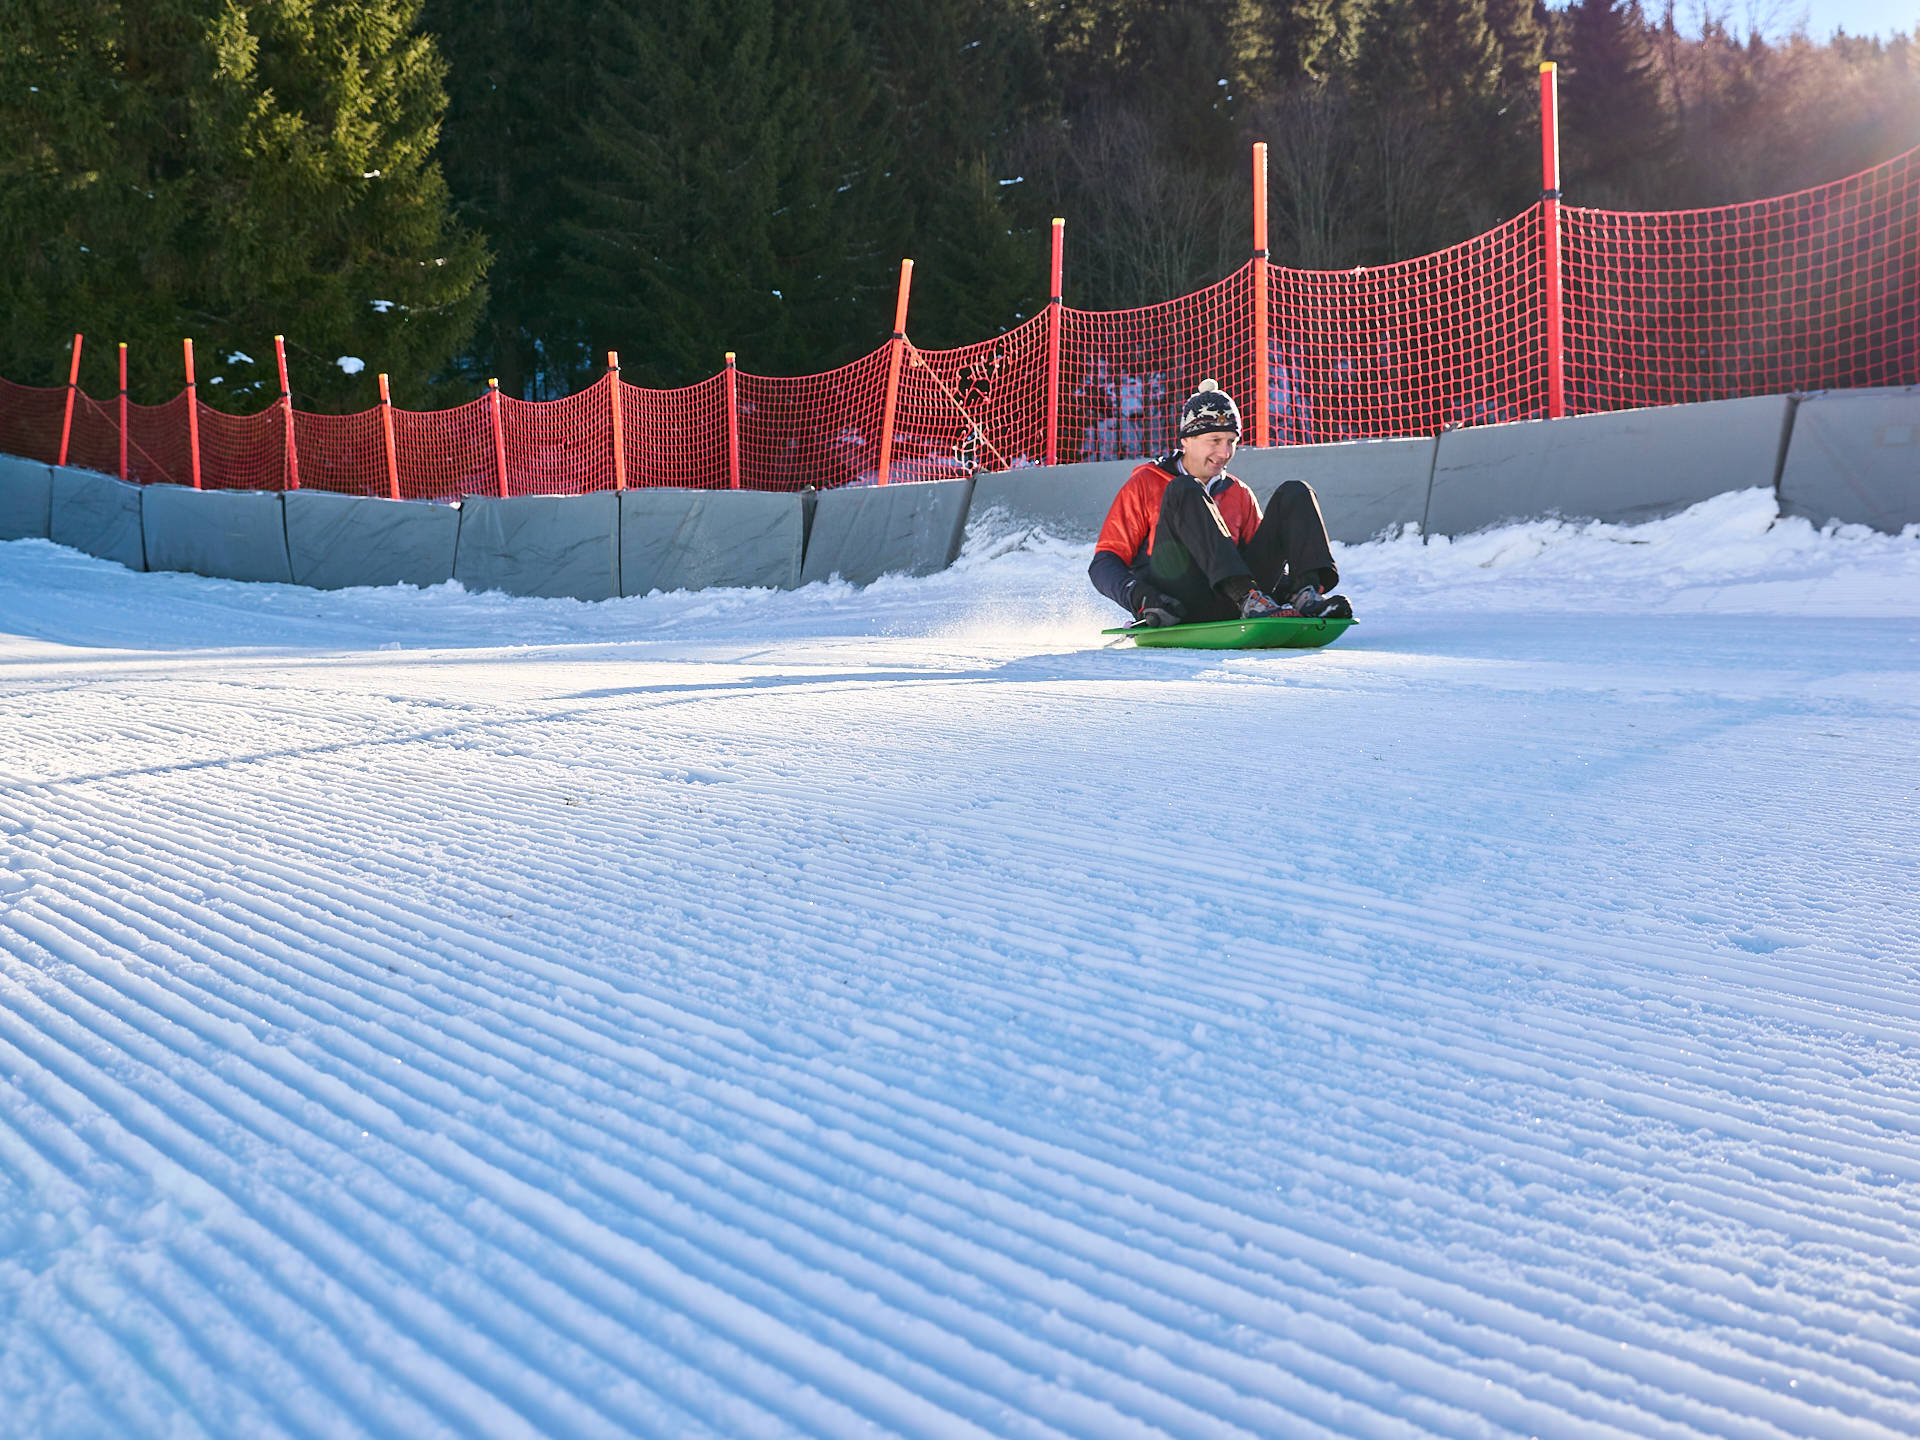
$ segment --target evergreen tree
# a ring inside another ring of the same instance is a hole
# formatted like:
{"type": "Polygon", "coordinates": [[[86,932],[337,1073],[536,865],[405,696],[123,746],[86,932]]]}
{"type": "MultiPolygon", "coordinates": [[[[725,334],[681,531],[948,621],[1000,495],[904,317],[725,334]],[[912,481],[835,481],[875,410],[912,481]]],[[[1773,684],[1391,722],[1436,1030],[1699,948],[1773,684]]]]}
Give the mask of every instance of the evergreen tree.
{"type": "Polygon", "coordinates": [[[1252,79],[1245,7],[1237,0],[1178,0],[1162,5],[1082,0],[1061,6],[1047,32],[1063,99],[1060,116],[1032,128],[1018,154],[1019,164],[1051,211],[1068,220],[1068,296],[1077,307],[1115,308],[1151,303],[1214,281],[1244,261],[1249,247],[1245,153],[1239,129],[1252,79]]]}
{"type": "Polygon", "coordinates": [[[1253,87],[1261,98],[1286,93],[1297,80],[1310,77],[1318,79],[1345,68],[1345,57],[1341,52],[1344,12],[1353,8],[1339,0],[1250,0],[1245,23],[1249,34],[1248,59],[1253,87]]]}
{"type": "Polygon", "coordinates": [[[980,340],[1032,316],[1045,301],[1045,217],[1027,213],[1023,177],[1002,168],[1013,137],[1051,94],[1036,38],[1024,12],[1005,0],[858,0],[854,16],[880,79],[898,149],[891,182],[905,213],[905,253],[916,259],[910,329],[917,343],[934,348],[980,340]]]}
{"type": "Polygon", "coordinates": [[[391,371],[399,399],[424,400],[434,371],[465,341],[483,298],[484,246],[449,223],[445,187],[432,153],[444,101],[441,64],[430,41],[416,32],[417,0],[281,0],[244,7],[221,0],[105,0],[79,7],[61,0],[0,0],[0,190],[0,313],[0,374],[65,381],[61,357],[74,330],[90,336],[84,382],[97,393],[113,391],[113,341],[128,341],[135,396],[153,402],[180,389],[180,337],[195,337],[203,399],[251,410],[277,395],[271,335],[286,333],[298,403],[321,409],[368,405],[377,371],[391,371]]]}
{"type": "Polygon", "coordinates": [[[1355,71],[1365,29],[1378,0],[1333,0],[1332,13],[1333,35],[1324,54],[1326,71],[1329,77],[1347,80],[1351,89],[1355,81],[1355,71]]]}
{"type": "Polygon", "coordinates": [[[1540,0],[1486,0],[1487,23],[1495,38],[1500,52],[1500,72],[1498,85],[1503,103],[1537,98],[1539,67],[1544,57],[1548,25],[1541,11],[1540,0]]]}
{"type": "Polygon", "coordinates": [[[1058,93],[1061,112],[1074,115],[1090,104],[1111,103],[1118,98],[1115,91],[1123,81],[1121,57],[1131,21],[1141,8],[1141,0],[1059,0],[1039,11],[1038,32],[1051,83],[1058,93]]]}
{"type": "Polygon", "coordinates": [[[587,0],[426,0],[422,26],[434,35],[449,67],[449,104],[439,152],[459,221],[485,234],[494,253],[486,311],[463,362],[474,382],[496,375],[506,393],[532,398],[566,392],[598,373],[601,360],[589,355],[585,325],[573,306],[561,273],[561,224],[576,202],[570,186],[586,172],[578,131],[593,34],[587,0]]]}
{"type": "Polygon", "coordinates": [[[1667,191],[1675,135],[1670,108],[1655,66],[1655,57],[1637,0],[1575,0],[1567,15],[1567,71],[1562,82],[1561,111],[1566,190],[1575,203],[1596,207],[1646,208],[1667,191]]]}
{"type": "Polygon", "coordinates": [[[1016,222],[999,179],[983,153],[957,161],[917,209],[905,248],[916,258],[909,329],[917,345],[943,349],[989,338],[1038,313],[1046,301],[1048,236],[1035,224],[1016,222]]]}
{"type": "Polygon", "coordinates": [[[1487,19],[1500,53],[1500,69],[1491,105],[1482,110],[1480,181],[1468,222],[1477,230],[1495,225],[1537,200],[1540,192],[1539,76],[1548,29],[1540,10],[1540,0],[1486,0],[1487,19]]]}
{"type": "Polygon", "coordinates": [[[1132,104],[1140,110],[1171,160],[1186,167],[1225,170],[1237,152],[1237,114],[1247,89],[1244,57],[1236,30],[1237,11],[1223,0],[1167,0],[1161,4],[1140,6],[1127,29],[1122,52],[1132,104]]]}
{"type": "Polygon", "coordinates": [[[1496,32],[1489,22],[1486,0],[1378,0],[1361,28],[1355,75],[1356,87],[1378,107],[1404,103],[1422,111],[1443,129],[1457,129],[1464,137],[1477,130],[1484,112],[1499,103],[1506,61],[1496,32]]]}
{"type": "Polygon", "coordinates": [[[617,347],[634,381],[679,386],[716,373],[725,350],[737,350],[742,366],[763,373],[808,373],[845,361],[874,347],[888,332],[903,229],[899,193],[888,181],[897,151],[871,63],[854,34],[844,0],[693,0],[670,9],[630,0],[602,0],[595,18],[594,103],[584,142],[596,173],[579,188],[581,220],[567,227],[568,269],[597,351],[617,347]]]}
{"type": "Polygon", "coordinates": [[[1363,208],[1374,216],[1374,255],[1395,260],[1428,251],[1463,238],[1488,223],[1488,146],[1501,121],[1504,58],[1498,36],[1488,21],[1485,0],[1380,0],[1361,28],[1353,75],[1363,136],[1362,185],[1372,198],[1363,208]]]}

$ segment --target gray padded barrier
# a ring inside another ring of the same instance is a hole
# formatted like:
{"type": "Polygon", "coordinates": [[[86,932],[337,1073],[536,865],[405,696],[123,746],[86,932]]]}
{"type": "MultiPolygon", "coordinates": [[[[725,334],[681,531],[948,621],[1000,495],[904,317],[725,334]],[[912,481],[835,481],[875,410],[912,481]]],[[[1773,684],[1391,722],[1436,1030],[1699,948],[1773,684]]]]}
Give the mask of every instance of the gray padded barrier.
{"type": "Polygon", "coordinates": [[[27,538],[48,538],[50,533],[51,467],[45,464],[0,453],[0,541],[27,538]]]}
{"type": "MultiPolygon", "coordinates": [[[[1332,539],[1357,544],[1404,523],[1420,523],[1424,518],[1435,450],[1433,439],[1420,438],[1239,450],[1229,468],[1265,502],[1285,480],[1300,479],[1316,488],[1332,539]]],[[[1113,499],[1132,471],[1151,456],[1133,459],[983,473],[976,477],[972,513],[977,518],[997,507],[1019,522],[1039,524],[1063,539],[1093,539],[1098,533],[1113,499]]]]}
{"type": "Polygon", "coordinates": [[[1723,492],[1775,484],[1792,404],[1790,396],[1763,396],[1450,430],[1439,438],[1425,529],[1429,534],[1464,534],[1505,521],[1553,515],[1633,523],[1669,514],[1723,492]]]}
{"type": "Polygon", "coordinates": [[[461,511],[452,505],[358,497],[313,490],[296,490],[284,495],[287,549],[294,583],[319,589],[410,584],[426,588],[452,579],[461,511]]]}
{"type": "Polygon", "coordinates": [[[54,467],[51,477],[49,534],[52,541],[139,571],[148,569],[143,529],[145,489],[99,473],[68,467],[54,467]]]}
{"type": "Polygon", "coordinates": [[[1114,498],[1141,459],[1023,468],[987,473],[976,475],[970,514],[979,518],[997,507],[1018,523],[1038,525],[1061,539],[1090,540],[1096,537],[1114,498]]]}
{"type": "Polygon", "coordinates": [[[623,595],[644,595],[654,591],[695,590],[714,586],[792,589],[800,583],[805,541],[807,497],[801,493],[645,488],[625,491],[620,500],[620,590],[623,595]]]}
{"type": "Polygon", "coordinates": [[[1331,539],[1344,543],[1361,543],[1404,524],[1424,522],[1436,448],[1435,440],[1427,437],[1241,449],[1228,468],[1247,483],[1265,506],[1279,485],[1289,480],[1303,480],[1315,489],[1331,539]]]}
{"type": "Polygon", "coordinates": [[[199,490],[174,485],[146,486],[141,510],[148,569],[180,571],[230,580],[288,583],[292,582],[281,493],[261,491],[199,490]]]}
{"type": "Polygon", "coordinates": [[[803,585],[838,575],[855,585],[865,585],[885,574],[927,575],[948,567],[959,553],[974,486],[973,479],[853,487],[821,492],[818,499],[801,575],[803,585]]]}
{"type": "Polygon", "coordinates": [[[1920,387],[1821,392],[1800,400],[1780,482],[1781,509],[1823,524],[1830,520],[1864,524],[1893,533],[1920,521],[1920,387]]]}
{"type": "Polygon", "coordinates": [[[619,596],[619,554],[620,494],[608,491],[576,496],[466,497],[462,499],[454,576],[469,591],[499,590],[512,595],[597,601],[619,596]]]}

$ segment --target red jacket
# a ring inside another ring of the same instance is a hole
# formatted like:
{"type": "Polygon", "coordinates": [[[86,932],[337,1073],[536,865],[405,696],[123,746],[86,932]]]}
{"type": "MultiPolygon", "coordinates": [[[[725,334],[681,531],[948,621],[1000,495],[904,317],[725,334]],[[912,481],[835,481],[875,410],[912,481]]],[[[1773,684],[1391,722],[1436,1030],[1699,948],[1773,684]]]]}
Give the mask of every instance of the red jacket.
{"type": "MultiPolygon", "coordinates": [[[[1096,544],[1096,554],[1103,551],[1116,555],[1129,568],[1141,563],[1152,551],[1164,490],[1174,475],[1157,461],[1138,465],[1113,501],[1096,544]]],[[[1261,508],[1249,486],[1225,472],[1205,487],[1237,545],[1250,543],[1262,520],[1261,508]]]]}

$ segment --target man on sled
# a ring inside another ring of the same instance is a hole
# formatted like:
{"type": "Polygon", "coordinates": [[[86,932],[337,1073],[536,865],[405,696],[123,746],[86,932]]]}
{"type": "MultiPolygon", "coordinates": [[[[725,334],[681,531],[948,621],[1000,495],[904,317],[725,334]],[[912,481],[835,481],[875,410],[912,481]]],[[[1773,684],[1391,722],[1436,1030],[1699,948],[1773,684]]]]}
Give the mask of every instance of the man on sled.
{"type": "Polygon", "coordinates": [[[1331,593],[1340,579],[1313,488],[1300,481],[1286,481],[1274,492],[1265,516],[1248,485],[1226,472],[1242,431],[1236,403],[1210,378],[1180,407],[1177,449],[1135,469],[1115,498],[1104,523],[1089,572],[1093,585],[1146,626],[1281,617],[1351,619],[1353,609],[1345,597],[1331,593]]]}

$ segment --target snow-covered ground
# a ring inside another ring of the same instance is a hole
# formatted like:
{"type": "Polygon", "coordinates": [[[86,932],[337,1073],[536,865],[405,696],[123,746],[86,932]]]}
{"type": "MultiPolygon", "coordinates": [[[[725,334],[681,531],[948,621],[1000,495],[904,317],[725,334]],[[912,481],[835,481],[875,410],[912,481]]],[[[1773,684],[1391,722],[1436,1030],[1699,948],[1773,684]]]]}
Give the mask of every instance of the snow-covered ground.
{"type": "Polygon", "coordinates": [[[1362,623],[1329,651],[1223,655],[1109,648],[1080,547],[988,531],[950,573],[870,587],[661,596],[591,606],[434,591],[320,593],[125,572],[37,541],[0,545],[0,1436],[76,1436],[1913,1436],[1920,1426],[1920,537],[1816,532],[1755,491],[1638,529],[1531,524],[1451,543],[1407,537],[1341,552],[1362,623]]]}

